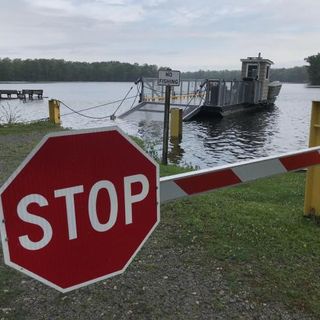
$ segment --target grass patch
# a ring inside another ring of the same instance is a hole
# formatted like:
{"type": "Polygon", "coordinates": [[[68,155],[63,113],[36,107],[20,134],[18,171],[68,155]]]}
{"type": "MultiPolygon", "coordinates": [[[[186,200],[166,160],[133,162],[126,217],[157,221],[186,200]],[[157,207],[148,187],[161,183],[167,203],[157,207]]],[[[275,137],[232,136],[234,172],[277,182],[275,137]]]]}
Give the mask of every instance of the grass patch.
{"type": "Polygon", "coordinates": [[[194,170],[194,168],[190,166],[180,167],[182,166],[172,165],[165,165],[161,164],[161,160],[157,158],[157,154],[152,145],[146,144],[140,139],[136,137],[130,136],[131,139],[139,145],[142,149],[146,150],[147,153],[159,163],[160,169],[160,175],[161,177],[170,175],[174,175],[177,174],[194,170]]]}
{"type": "Polygon", "coordinates": [[[49,121],[34,121],[36,122],[28,123],[16,123],[4,124],[0,125],[0,136],[2,135],[23,134],[37,132],[48,132],[53,131],[62,130],[63,128],[54,124],[49,121]]]}
{"type": "Polygon", "coordinates": [[[178,174],[194,170],[192,167],[181,167],[174,165],[164,165],[160,164],[160,175],[161,177],[178,174]]]}
{"type": "Polygon", "coordinates": [[[16,169],[21,162],[37,144],[45,134],[54,131],[64,130],[62,127],[55,125],[48,121],[40,121],[28,124],[22,123],[15,123],[0,125],[0,151],[1,149],[0,158],[0,184],[16,169]]]}
{"type": "Polygon", "coordinates": [[[267,302],[281,302],[292,308],[296,307],[308,312],[320,315],[320,231],[319,227],[310,220],[303,217],[303,208],[305,173],[292,173],[286,175],[260,180],[249,184],[231,188],[169,204],[164,207],[164,211],[171,211],[173,223],[179,223],[184,227],[182,240],[187,246],[195,239],[205,248],[208,262],[212,259],[219,260],[223,266],[229,285],[235,292],[246,289],[250,294],[252,299],[267,302]]]}

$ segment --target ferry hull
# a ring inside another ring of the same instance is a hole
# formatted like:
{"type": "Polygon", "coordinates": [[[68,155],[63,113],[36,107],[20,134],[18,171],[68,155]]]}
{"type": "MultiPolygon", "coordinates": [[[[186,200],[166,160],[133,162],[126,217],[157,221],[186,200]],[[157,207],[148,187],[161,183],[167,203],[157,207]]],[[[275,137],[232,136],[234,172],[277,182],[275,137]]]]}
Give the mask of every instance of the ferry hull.
{"type": "Polygon", "coordinates": [[[274,106],[274,103],[261,103],[257,104],[241,104],[222,106],[221,107],[215,106],[209,106],[203,105],[197,115],[197,116],[218,117],[224,117],[235,114],[243,112],[250,112],[252,111],[265,109],[274,106]]]}

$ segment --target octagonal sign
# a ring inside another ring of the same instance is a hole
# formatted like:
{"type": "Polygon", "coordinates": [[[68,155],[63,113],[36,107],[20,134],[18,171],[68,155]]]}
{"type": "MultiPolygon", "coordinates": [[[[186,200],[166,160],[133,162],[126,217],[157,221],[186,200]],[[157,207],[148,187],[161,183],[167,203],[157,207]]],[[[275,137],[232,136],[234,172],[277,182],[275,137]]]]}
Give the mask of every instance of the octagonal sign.
{"type": "Polygon", "coordinates": [[[138,146],[132,142],[116,127],[99,130],[75,131],[47,135],[0,189],[1,233],[5,263],[63,292],[71,290],[123,272],[159,222],[159,179],[157,163],[138,146]]]}

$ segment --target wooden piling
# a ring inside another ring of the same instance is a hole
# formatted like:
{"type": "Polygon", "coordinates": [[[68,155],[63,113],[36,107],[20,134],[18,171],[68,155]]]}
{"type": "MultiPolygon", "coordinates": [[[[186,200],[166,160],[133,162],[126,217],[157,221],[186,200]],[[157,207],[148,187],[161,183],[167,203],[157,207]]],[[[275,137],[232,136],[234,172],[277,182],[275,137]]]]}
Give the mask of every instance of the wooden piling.
{"type": "Polygon", "coordinates": [[[54,123],[55,124],[59,125],[61,124],[60,115],[60,103],[58,100],[52,99],[50,100],[49,101],[49,117],[50,121],[54,123]]]}
{"type": "Polygon", "coordinates": [[[181,139],[182,137],[182,111],[184,111],[180,108],[171,108],[171,117],[170,134],[172,138],[176,138],[181,139]]]}

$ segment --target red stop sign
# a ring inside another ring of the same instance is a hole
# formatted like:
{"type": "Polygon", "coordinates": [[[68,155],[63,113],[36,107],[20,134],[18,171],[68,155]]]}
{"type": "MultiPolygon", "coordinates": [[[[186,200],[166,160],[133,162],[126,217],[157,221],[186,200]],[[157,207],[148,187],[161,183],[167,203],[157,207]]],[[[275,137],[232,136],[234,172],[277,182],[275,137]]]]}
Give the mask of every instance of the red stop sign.
{"type": "Polygon", "coordinates": [[[108,129],[51,134],[46,136],[1,188],[0,214],[2,219],[1,230],[5,262],[9,265],[63,292],[71,290],[123,272],[159,222],[158,164],[127,138],[119,129],[113,127],[108,129]]]}

